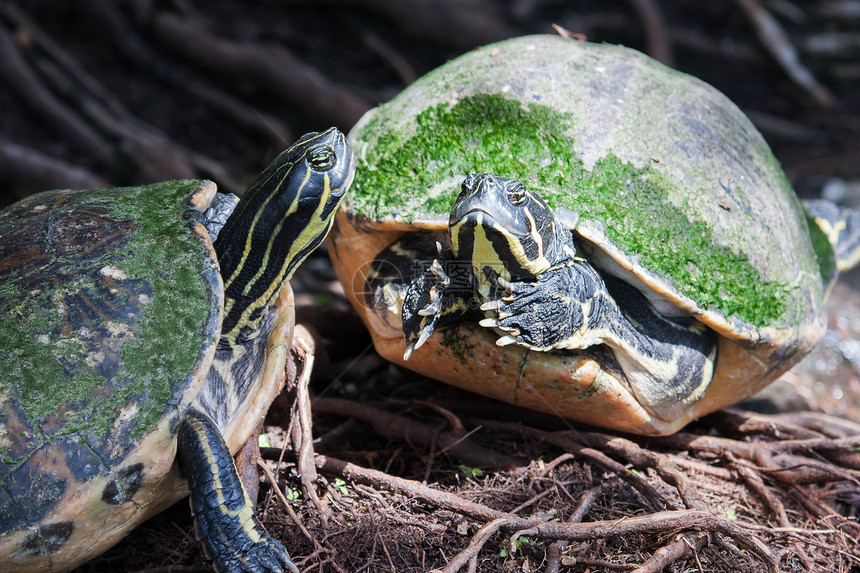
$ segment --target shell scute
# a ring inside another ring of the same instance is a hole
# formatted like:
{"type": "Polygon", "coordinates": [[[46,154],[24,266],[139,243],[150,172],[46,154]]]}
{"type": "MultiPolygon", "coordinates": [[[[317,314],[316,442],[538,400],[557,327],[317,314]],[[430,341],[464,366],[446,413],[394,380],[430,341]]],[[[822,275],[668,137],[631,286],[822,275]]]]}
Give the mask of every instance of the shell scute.
{"type": "Polygon", "coordinates": [[[74,524],[70,521],[64,521],[62,522],[52,523],[41,526],[26,539],[22,545],[20,553],[32,555],[47,554],[60,548],[70,537],[74,529],[74,524]]]}
{"type": "Polygon", "coordinates": [[[109,481],[102,494],[102,501],[111,505],[118,505],[130,501],[143,484],[144,478],[144,464],[137,463],[121,469],[117,472],[114,478],[109,481]]]}
{"type": "MultiPolygon", "coordinates": [[[[23,523],[28,525],[40,523],[62,498],[68,487],[68,478],[59,476],[50,471],[52,466],[56,466],[56,457],[51,450],[51,446],[45,445],[31,454],[27,462],[21,465],[11,472],[4,481],[7,488],[14,496],[14,502],[20,509],[24,517],[23,523]]],[[[9,527],[5,521],[0,524],[0,531],[6,532],[18,529],[18,527],[9,527]]]]}
{"type": "Polygon", "coordinates": [[[201,184],[195,181],[173,181],[142,187],[104,190],[52,191],[30,197],[0,212],[0,488],[6,499],[0,501],[0,532],[6,533],[39,526],[42,531],[24,541],[20,550],[51,551],[72,533],[51,522],[51,512],[66,504],[70,484],[99,483],[90,495],[110,505],[126,502],[142,487],[152,487],[158,479],[144,478],[142,463],[120,466],[147,434],[162,431],[170,442],[168,426],[158,422],[173,417],[194,398],[209,366],[220,328],[222,286],[210,242],[200,234],[198,206],[201,184]]]}

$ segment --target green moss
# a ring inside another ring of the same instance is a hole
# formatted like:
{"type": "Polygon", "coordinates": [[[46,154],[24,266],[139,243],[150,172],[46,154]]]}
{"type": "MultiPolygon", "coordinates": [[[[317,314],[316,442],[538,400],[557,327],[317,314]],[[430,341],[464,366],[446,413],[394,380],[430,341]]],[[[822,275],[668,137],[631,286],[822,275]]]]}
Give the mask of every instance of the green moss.
{"type": "Polygon", "coordinates": [[[452,325],[452,327],[440,329],[442,337],[442,345],[450,349],[459,362],[463,364],[469,364],[474,356],[475,346],[468,335],[460,334],[460,325],[452,325]]]}
{"type": "Polygon", "coordinates": [[[593,171],[585,172],[576,185],[574,193],[549,194],[551,202],[578,212],[585,218],[594,218],[605,221],[607,237],[627,253],[639,256],[642,265],[672,279],[675,287],[705,308],[717,309],[728,317],[734,315],[757,326],[772,324],[782,317],[785,310],[786,288],[776,282],[763,281],[757,269],[740,253],[716,244],[711,225],[704,221],[690,219],[687,215],[692,209],[679,208],[668,201],[666,189],[669,184],[659,172],[650,168],[641,169],[624,162],[611,154],[595,163],[593,171]]]}
{"type": "Polygon", "coordinates": [[[834,252],[833,247],[824,231],[820,227],[812,216],[807,213],[806,220],[813,249],[815,253],[821,275],[822,284],[829,285],[833,280],[837,273],[837,269],[836,256],[834,252]]]}
{"type": "MultiPolygon", "coordinates": [[[[45,267],[27,270],[36,277],[56,276],[56,284],[43,283],[36,289],[22,287],[27,276],[14,277],[0,284],[0,386],[8,390],[0,396],[0,409],[15,403],[31,422],[43,426],[42,433],[47,440],[90,431],[100,440],[121,438],[113,433],[122,408],[136,403],[137,412],[120,440],[131,445],[163,415],[172,396],[181,392],[207,338],[213,336],[204,332],[208,317],[211,267],[188,224],[188,199],[200,183],[193,181],[173,181],[137,188],[74,192],[66,192],[75,206],[107,208],[111,219],[119,222],[117,229],[132,221],[136,227],[131,237],[95,260],[55,257],[45,267]],[[145,296],[141,314],[129,319],[123,311],[103,310],[118,333],[114,335],[114,347],[119,349],[119,355],[93,353],[99,350],[88,343],[91,333],[106,325],[106,319],[94,311],[83,317],[75,328],[70,327],[69,318],[58,311],[67,297],[88,296],[95,308],[123,308],[130,303],[130,293],[145,296]],[[105,266],[121,268],[128,278],[117,280],[112,297],[94,279],[105,266]],[[123,366],[107,379],[104,374],[119,361],[123,366]]],[[[0,448],[0,458],[11,453],[0,448]]]]}
{"type": "Polygon", "coordinates": [[[581,398],[588,398],[596,394],[602,390],[602,386],[598,383],[596,379],[592,380],[588,387],[584,389],[580,395],[581,398]]]}
{"type": "Polygon", "coordinates": [[[779,323],[787,305],[784,285],[765,280],[742,253],[717,244],[709,222],[690,218],[691,209],[669,202],[671,184],[654,166],[636,167],[607,152],[589,171],[575,154],[575,140],[568,134],[575,118],[538,103],[524,105],[500,95],[480,94],[462,99],[453,105],[441,104],[425,109],[416,118],[417,131],[408,137],[385,126],[385,113],[377,113],[360,131],[366,143],[360,154],[352,198],[354,210],[365,216],[378,219],[395,213],[407,223],[427,213],[446,214],[459,192],[459,183],[467,173],[486,172],[520,180],[539,192],[553,208],[563,206],[579,213],[582,219],[604,222],[608,238],[647,268],[671,279],[675,287],[700,305],[758,326],[779,323]]]}
{"type": "Polygon", "coordinates": [[[383,217],[396,210],[406,222],[426,212],[447,213],[459,191],[459,182],[465,174],[481,170],[521,180],[535,188],[571,187],[581,169],[581,162],[571,155],[570,140],[552,128],[558,114],[547,107],[534,104],[523,107],[517,102],[499,96],[482,94],[464,99],[450,107],[445,103],[423,111],[417,118],[418,132],[410,139],[403,139],[398,132],[385,128],[380,114],[373,118],[364,131],[379,137],[359,159],[352,194],[353,205],[358,212],[373,218],[383,217]],[[457,180],[438,195],[428,195],[415,200],[413,190],[429,188],[444,180],[457,180]]]}
{"type": "MultiPolygon", "coordinates": [[[[145,397],[140,409],[153,412],[150,420],[142,420],[139,426],[145,430],[159,417],[164,405],[175,394],[178,387],[192,370],[207,336],[203,331],[209,310],[209,294],[211,287],[201,272],[201,247],[195,236],[191,234],[178,209],[184,207],[188,197],[199,186],[196,181],[162,183],[145,188],[136,201],[126,203],[129,214],[141,226],[140,239],[129,245],[129,250],[135,253],[135,260],[127,267],[130,275],[146,277],[154,293],[158,293],[146,307],[135,342],[123,347],[123,360],[127,371],[133,374],[135,390],[145,397]],[[167,195],[175,206],[172,212],[161,205],[167,195]]],[[[208,271],[209,264],[204,260],[203,267],[208,271]]]]}

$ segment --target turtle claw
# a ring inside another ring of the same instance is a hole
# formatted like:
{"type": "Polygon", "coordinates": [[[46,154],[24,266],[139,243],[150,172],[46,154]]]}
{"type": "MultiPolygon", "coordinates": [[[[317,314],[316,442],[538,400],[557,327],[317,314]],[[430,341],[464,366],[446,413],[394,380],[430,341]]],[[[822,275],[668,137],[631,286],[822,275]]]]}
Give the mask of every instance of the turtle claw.
{"type": "Polygon", "coordinates": [[[434,328],[430,325],[427,325],[422,329],[414,348],[418,348],[423,345],[433,332],[434,328]]]}
{"type": "Polygon", "coordinates": [[[495,318],[485,318],[479,321],[479,326],[490,328],[495,328],[499,326],[499,321],[495,318]]]}
{"type": "Polygon", "coordinates": [[[450,283],[450,279],[443,269],[438,259],[435,259],[428,269],[438,281],[438,284],[434,284],[430,287],[428,295],[431,301],[415,313],[421,316],[434,316],[439,314],[441,310],[443,299],[443,293],[450,283]]]}
{"type": "Polygon", "coordinates": [[[403,357],[404,361],[408,360],[416,349],[420,348],[434,332],[434,327],[432,323],[428,323],[422,328],[416,341],[408,343],[403,357]]]}
{"type": "Polygon", "coordinates": [[[516,337],[510,335],[506,335],[501,337],[496,341],[496,345],[501,347],[517,343],[516,337]]]}
{"type": "Polygon", "coordinates": [[[503,302],[500,300],[492,300],[484,303],[480,306],[480,310],[485,311],[497,311],[503,306],[503,302]]]}
{"type": "Polygon", "coordinates": [[[440,263],[439,259],[434,259],[431,265],[428,270],[436,277],[439,279],[443,287],[450,285],[450,279],[440,263]]]}
{"type": "Polygon", "coordinates": [[[433,316],[439,313],[441,309],[442,297],[437,295],[435,299],[429,304],[416,313],[420,316],[433,316]]]}

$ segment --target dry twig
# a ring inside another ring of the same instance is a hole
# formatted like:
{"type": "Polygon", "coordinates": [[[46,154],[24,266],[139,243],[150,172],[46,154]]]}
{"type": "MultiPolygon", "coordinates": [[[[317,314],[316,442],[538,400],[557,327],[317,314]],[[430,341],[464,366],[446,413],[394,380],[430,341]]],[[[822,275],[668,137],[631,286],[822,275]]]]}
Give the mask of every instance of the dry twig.
{"type": "Polygon", "coordinates": [[[551,443],[575,455],[580,456],[617,475],[638,491],[656,508],[670,507],[669,501],[641,476],[631,471],[602,452],[592,448],[587,447],[576,441],[577,432],[546,432],[516,423],[504,422],[498,422],[491,420],[483,420],[479,422],[487,428],[519,433],[551,443]]]}
{"type": "Polygon", "coordinates": [[[433,571],[430,573],[456,573],[470,561],[474,560],[489,539],[504,526],[510,524],[510,518],[500,517],[487,523],[473,536],[469,545],[465,550],[461,552],[444,567],[442,569],[433,571]]]}
{"type": "MultiPolygon", "coordinates": [[[[656,551],[647,561],[630,573],[659,573],[666,570],[674,563],[695,555],[707,542],[709,537],[709,533],[700,531],[695,533],[685,533],[677,535],[672,542],[656,551]]],[[[698,568],[701,570],[701,563],[698,568]]]]}
{"type": "Polygon", "coordinates": [[[316,398],[313,402],[313,408],[316,413],[332,414],[357,418],[373,426],[375,432],[381,436],[405,441],[411,444],[429,446],[435,439],[439,448],[447,452],[452,456],[472,466],[486,468],[509,468],[523,465],[524,461],[496,452],[490,452],[474,444],[465,437],[462,432],[438,432],[434,429],[418,422],[365,404],[344,399],[328,398],[316,398]]]}
{"type": "Polygon", "coordinates": [[[301,325],[296,325],[293,340],[292,355],[300,374],[293,384],[288,383],[287,392],[295,396],[290,411],[291,432],[290,439],[296,458],[297,469],[304,491],[317,508],[324,522],[330,517],[331,508],[321,500],[316,492],[317,474],[313,459],[314,454],[312,429],[311,408],[308,386],[314,362],[314,340],[306,328],[301,325]]]}
{"type": "Polygon", "coordinates": [[[718,533],[730,538],[758,557],[767,567],[769,572],[778,573],[778,568],[774,556],[767,546],[748,529],[741,524],[706,512],[691,510],[678,510],[653,513],[643,516],[610,521],[601,521],[575,524],[542,522],[516,532],[511,539],[512,548],[519,537],[528,536],[575,541],[587,540],[610,536],[620,536],[647,533],[659,533],[687,529],[693,529],[718,533]]]}

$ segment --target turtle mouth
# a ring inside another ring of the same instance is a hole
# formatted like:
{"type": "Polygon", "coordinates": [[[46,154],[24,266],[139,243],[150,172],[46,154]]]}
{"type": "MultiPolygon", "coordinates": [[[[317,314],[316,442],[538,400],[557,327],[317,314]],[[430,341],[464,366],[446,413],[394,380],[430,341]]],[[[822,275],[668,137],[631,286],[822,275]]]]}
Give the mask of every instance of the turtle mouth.
{"type": "Polygon", "coordinates": [[[509,241],[519,240],[519,235],[497,215],[477,206],[460,213],[456,219],[452,219],[449,224],[449,233],[453,241],[453,235],[458,235],[461,241],[467,237],[469,242],[489,243],[497,254],[508,253],[510,249],[509,241]]]}
{"type": "Polygon", "coordinates": [[[498,220],[490,211],[483,207],[477,206],[471,206],[466,209],[452,212],[449,222],[450,227],[460,226],[465,223],[473,222],[476,224],[495,227],[500,224],[498,220]]]}
{"type": "Polygon", "coordinates": [[[449,229],[452,234],[466,228],[472,229],[473,234],[479,227],[487,237],[507,237],[503,243],[513,240],[520,241],[529,236],[529,228],[527,223],[520,220],[516,217],[510,217],[508,212],[499,213],[498,209],[472,204],[474,205],[464,205],[464,209],[453,211],[449,220],[449,229]]]}

